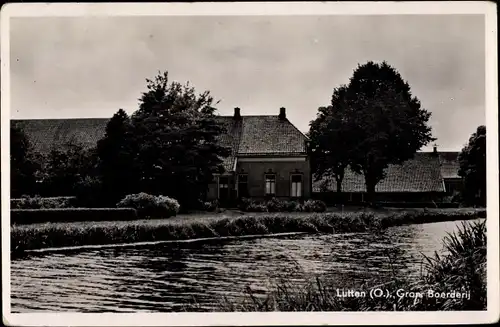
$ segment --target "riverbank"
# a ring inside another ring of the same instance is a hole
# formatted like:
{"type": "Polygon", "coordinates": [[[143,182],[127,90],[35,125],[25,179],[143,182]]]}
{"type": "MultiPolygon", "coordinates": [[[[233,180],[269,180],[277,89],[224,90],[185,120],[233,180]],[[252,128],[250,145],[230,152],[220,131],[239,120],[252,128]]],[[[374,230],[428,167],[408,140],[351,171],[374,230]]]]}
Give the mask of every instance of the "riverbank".
{"type": "MultiPolygon", "coordinates": [[[[239,311],[253,312],[266,311],[440,311],[445,310],[468,311],[486,310],[487,301],[486,258],[486,220],[478,222],[463,223],[461,228],[443,239],[444,253],[436,254],[432,257],[424,257],[423,271],[418,281],[414,282],[394,276],[393,281],[387,284],[370,287],[351,288],[347,285],[340,289],[334,286],[329,278],[313,277],[305,284],[298,284],[293,277],[283,278],[273,285],[272,289],[265,297],[257,296],[248,287],[244,300],[238,303],[223,297],[220,303],[220,311],[230,312],[239,311]]],[[[188,306],[185,311],[196,311],[196,306],[188,306]]]]}
{"type": "Polygon", "coordinates": [[[259,235],[302,232],[309,233],[336,233],[380,231],[388,227],[409,224],[473,219],[486,217],[486,209],[430,209],[420,210],[369,212],[357,212],[341,213],[337,212],[317,213],[292,213],[233,215],[198,215],[191,218],[177,217],[173,219],[126,221],[81,222],[69,223],[49,223],[11,226],[11,251],[16,253],[34,249],[129,243],[195,239],[200,238],[212,238],[232,236],[259,235]]]}

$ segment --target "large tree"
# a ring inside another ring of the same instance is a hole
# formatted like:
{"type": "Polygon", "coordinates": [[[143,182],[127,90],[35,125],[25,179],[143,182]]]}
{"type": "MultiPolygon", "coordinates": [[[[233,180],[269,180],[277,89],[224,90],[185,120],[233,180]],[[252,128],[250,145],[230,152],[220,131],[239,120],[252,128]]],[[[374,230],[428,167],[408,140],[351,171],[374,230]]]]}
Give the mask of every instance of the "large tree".
{"type": "Polygon", "coordinates": [[[464,178],[465,185],[463,195],[464,200],[470,204],[482,205],[486,205],[486,126],[482,125],[477,128],[476,132],[472,134],[467,145],[466,144],[459,155],[459,160],[460,164],[459,175],[464,178]]]}
{"type": "Polygon", "coordinates": [[[415,152],[435,139],[431,135],[431,128],[427,125],[431,114],[421,106],[420,102],[411,92],[409,84],[402,78],[398,71],[385,62],[380,64],[369,62],[358,66],[350,80],[345,96],[348,109],[346,115],[352,129],[350,135],[351,141],[355,146],[351,160],[351,167],[355,171],[364,175],[368,202],[372,201],[376,186],[385,176],[386,169],[389,164],[401,164],[414,156],[415,152]]]}
{"type": "Polygon", "coordinates": [[[94,148],[87,149],[75,139],[70,139],[61,146],[52,148],[45,158],[45,163],[43,169],[44,174],[43,183],[43,195],[50,196],[66,196],[75,195],[75,188],[78,182],[87,177],[96,175],[96,169],[97,157],[94,148]]]}
{"type": "Polygon", "coordinates": [[[173,196],[186,206],[196,203],[206,192],[215,172],[222,172],[222,157],[229,155],[228,149],[220,146],[217,141],[217,137],[223,130],[216,120],[215,109],[212,105],[213,99],[208,91],[201,94],[196,94],[195,89],[188,84],[182,85],[176,82],[169,83],[168,72],[158,74],[153,80],[147,80],[147,90],[140,99],[140,107],[131,117],[133,141],[132,148],[136,154],[141,190],[156,194],[161,194],[173,196]]]}
{"type": "Polygon", "coordinates": [[[107,201],[111,203],[115,203],[120,200],[122,196],[137,191],[138,183],[138,176],[135,164],[136,164],[136,154],[132,148],[131,137],[131,123],[130,118],[123,109],[119,109],[110,120],[107,125],[104,137],[98,141],[97,148],[97,154],[99,158],[98,168],[100,177],[102,184],[102,194],[105,195],[107,201]]]}
{"type": "Polygon", "coordinates": [[[11,176],[11,197],[18,197],[22,195],[33,195],[36,191],[37,172],[40,170],[40,159],[38,155],[35,151],[29,139],[21,127],[17,124],[13,123],[10,128],[10,154],[11,176]]]}
{"type": "Polygon", "coordinates": [[[311,141],[310,145],[312,166],[316,181],[320,179],[326,174],[333,176],[336,181],[338,194],[342,193],[342,183],[344,176],[345,170],[350,163],[353,155],[352,151],[354,148],[353,139],[350,134],[353,130],[352,122],[349,118],[349,113],[345,97],[348,88],[344,85],[335,89],[333,93],[330,106],[319,108],[316,119],[311,121],[308,135],[311,141]]]}

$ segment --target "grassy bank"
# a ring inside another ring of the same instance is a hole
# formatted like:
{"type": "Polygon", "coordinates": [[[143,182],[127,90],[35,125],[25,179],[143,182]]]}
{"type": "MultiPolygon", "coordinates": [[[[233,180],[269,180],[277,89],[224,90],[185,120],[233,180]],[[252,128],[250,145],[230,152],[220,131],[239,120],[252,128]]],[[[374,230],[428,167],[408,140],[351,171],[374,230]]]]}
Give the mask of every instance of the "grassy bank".
{"type": "MultiPolygon", "coordinates": [[[[254,295],[248,288],[244,300],[238,303],[223,298],[220,303],[220,311],[376,311],[427,311],[450,310],[486,310],[486,225],[485,221],[471,223],[464,223],[458,231],[449,235],[443,240],[445,253],[441,255],[436,253],[433,257],[424,257],[425,263],[419,280],[413,283],[394,277],[394,281],[382,286],[357,288],[356,291],[365,292],[366,296],[362,297],[340,297],[331,280],[320,278],[310,278],[308,283],[298,285],[290,276],[277,281],[267,296],[262,297],[254,295]],[[378,288],[383,290],[385,296],[373,299],[369,296],[370,291],[378,288]],[[452,296],[453,291],[465,296],[462,297],[452,296]],[[435,294],[445,294],[441,297],[436,297],[435,294]],[[388,293],[393,297],[385,297],[388,293]]],[[[197,310],[190,307],[188,311],[197,310]]],[[[348,284],[345,289],[350,289],[348,284]]]]}
{"type": "Polygon", "coordinates": [[[11,223],[16,224],[29,224],[49,222],[64,222],[87,221],[92,220],[96,221],[111,220],[138,220],[138,215],[136,210],[132,208],[52,208],[50,209],[11,209],[11,223]]]}
{"type": "Polygon", "coordinates": [[[359,213],[311,213],[255,214],[231,217],[209,218],[202,216],[192,219],[178,219],[156,220],[89,222],[33,224],[29,225],[11,225],[11,250],[15,252],[27,250],[54,247],[112,244],[157,241],[180,240],[199,238],[252,235],[298,232],[319,233],[337,233],[374,231],[393,226],[406,224],[473,219],[486,216],[486,210],[462,209],[436,209],[432,210],[415,210],[406,212],[382,213],[363,212],[359,213]]]}

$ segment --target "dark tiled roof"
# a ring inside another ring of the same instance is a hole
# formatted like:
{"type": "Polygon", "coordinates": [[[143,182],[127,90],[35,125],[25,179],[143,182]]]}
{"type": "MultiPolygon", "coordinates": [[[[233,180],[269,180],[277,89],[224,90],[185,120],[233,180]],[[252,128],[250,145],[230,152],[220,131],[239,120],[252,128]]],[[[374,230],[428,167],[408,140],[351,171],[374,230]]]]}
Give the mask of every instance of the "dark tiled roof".
{"type": "Polygon", "coordinates": [[[306,154],[306,137],[292,124],[286,119],[281,119],[277,116],[243,116],[243,123],[242,137],[238,153],[242,155],[302,155],[306,154]]]}
{"type": "MultiPolygon", "coordinates": [[[[443,192],[445,191],[440,169],[439,158],[431,153],[420,152],[415,154],[414,158],[405,162],[401,165],[390,165],[387,170],[387,177],[376,185],[376,192],[404,192],[443,192]]],[[[366,190],[364,178],[362,174],[358,174],[347,168],[342,185],[343,192],[365,192],[366,190]]],[[[331,176],[327,176],[318,181],[313,183],[313,192],[320,192],[322,188],[322,183],[329,191],[336,192],[336,180],[331,176]]]]}
{"type": "Polygon", "coordinates": [[[218,120],[225,130],[225,133],[220,134],[218,138],[220,146],[231,148],[231,153],[227,158],[222,158],[223,162],[224,169],[227,171],[233,171],[238,149],[239,144],[241,140],[242,120],[236,120],[232,117],[226,116],[219,116],[218,120]]]}
{"type": "MultiPolygon", "coordinates": [[[[219,138],[220,145],[231,148],[232,154],[228,157],[223,159],[223,166],[228,171],[232,171],[237,156],[242,155],[306,155],[306,136],[300,132],[297,128],[286,119],[282,120],[277,116],[242,116],[240,120],[236,120],[231,116],[218,116],[217,119],[226,130],[219,138]]],[[[104,136],[106,124],[110,119],[102,118],[94,119],[48,119],[26,120],[16,120],[28,135],[36,149],[42,153],[47,153],[54,146],[60,146],[73,138],[80,143],[89,148],[95,146],[98,140],[104,136]]]]}
{"type": "Polygon", "coordinates": [[[444,179],[457,179],[462,178],[458,174],[459,169],[460,165],[458,160],[459,152],[439,152],[439,156],[441,164],[441,173],[444,179]]]}
{"type": "Polygon", "coordinates": [[[300,132],[297,128],[286,119],[281,120],[278,116],[241,116],[241,120],[236,120],[231,116],[219,116],[218,119],[225,128],[227,133],[222,134],[219,139],[222,145],[231,148],[232,154],[228,157],[223,159],[225,171],[233,171],[235,162],[238,156],[246,156],[253,155],[259,156],[300,155],[306,155],[306,136],[300,132]]]}
{"type": "Polygon", "coordinates": [[[47,119],[25,120],[14,120],[26,133],[35,149],[41,153],[46,153],[50,151],[52,147],[59,147],[72,140],[76,141],[87,148],[94,147],[97,143],[105,134],[105,129],[109,119],[105,118],[91,118],[87,119],[47,119]]]}

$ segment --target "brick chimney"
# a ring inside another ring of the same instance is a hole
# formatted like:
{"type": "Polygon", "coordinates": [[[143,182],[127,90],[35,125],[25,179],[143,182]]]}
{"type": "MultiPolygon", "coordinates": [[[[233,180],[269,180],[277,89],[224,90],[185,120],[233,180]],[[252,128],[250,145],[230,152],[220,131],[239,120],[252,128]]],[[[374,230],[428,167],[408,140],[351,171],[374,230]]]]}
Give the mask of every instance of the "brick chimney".
{"type": "Polygon", "coordinates": [[[281,119],[286,119],[286,108],[282,107],[280,108],[279,117],[281,119]]]}
{"type": "Polygon", "coordinates": [[[241,108],[237,107],[235,108],[234,109],[234,119],[241,119],[241,116],[240,109],[241,108]]]}

